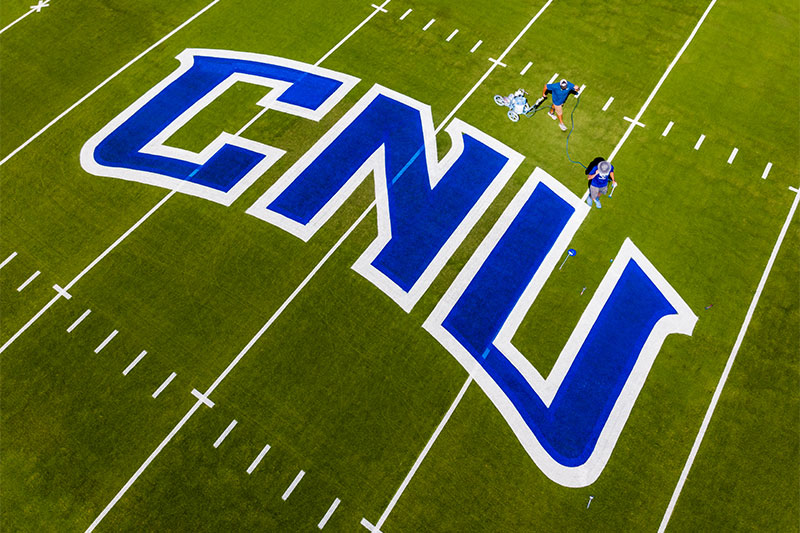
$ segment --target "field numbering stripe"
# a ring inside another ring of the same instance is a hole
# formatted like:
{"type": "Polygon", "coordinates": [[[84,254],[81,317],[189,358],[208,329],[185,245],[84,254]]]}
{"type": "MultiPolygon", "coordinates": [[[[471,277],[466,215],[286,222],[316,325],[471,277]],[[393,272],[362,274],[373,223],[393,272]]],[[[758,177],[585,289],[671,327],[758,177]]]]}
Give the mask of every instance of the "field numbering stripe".
{"type": "Polygon", "coordinates": [[[94,353],[97,354],[106,347],[107,344],[118,334],[118,330],[115,329],[110,333],[102,343],[95,348],[94,353]]]}
{"type": "Polygon", "coordinates": [[[231,422],[214,443],[213,446],[214,448],[218,448],[237,424],[238,423],[236,419],[233,419],[231,422]]]}
{"type": "Polygon", "coordinates": [[[123,376],[127,376],[128,373],[140,362],[142,358],[144,358],[148,351],[144,350],[122,371],[123,376]]]}
{"type": "Polygon", "coordinates": [[[699,138],[694,147],[694,150],[699,150],[705,138],[705,134],[701,134],[699,138]]]}
{"type": "Polygon", "coordinates": [[[728,164],[732,164],[738,152],[738,148],[734,147],[727,161],[728,164]]]}
{"type": "Polygon", "coordinates": [[[795,197],[761,277],[732,350],[729,356],[699,430],[669,503],[658,530],[659,533],[663,533],[666,528],[703,439],[731,370],[756,308],[763,290],[800,200],[800,193],[796,193],[795,197]]]}
{"type": "Polygon", "coordinates": [[[91,312],[91,309],[87,309],[84,313],[77,318],[67,329],[67,333],[71,333],[91,312]]]}
{"type": "Polygon", "coordinates": [[[17,256],[17,251],[13,251],[1,264],[0,262],[0,269],[1,269],[17,256]]]}
{"type": "Polygon", "coordinates": [[[670,131],[674,124],[674,122],[672,121],[670,121],[664,130],[662,134],[662,137],[666,137],[670,131]]]}
{"type": "Polygon", "coordinates": [[[769,174],[772,167],[772,163],[770,162],[768,162],[762,174],[761,178],[763,179],[767,179],[767,177],[769,174]]]}
{"type": "Polygon", "coordinates": [[[447,37],[446,42],[450,42],[451,40],[459,31],[460,30],[456,29],[447,37]]]}
{"type": "Polygon", "coordinates": [[[255,469],[269,450],[271,447],[268,443],[259,453],[247,469],[247,474],[250,475],[255,469]]]}
{"type": "Polygon", "coordinates": [[[479,47],[480,47],[483,42],[482,40],[478,40],[475,45],[474,45],[470,51],[470,53],[474,53],[477,49],[479,47]]]}
{"type": "Polygon", "coordinates": [[[609,98],[605,104],[602,109],[602,111],[606,111],[614,100],[614,97],[609,97],[609,98]]]}
{"type": "Polygon", "coordinates": [[[318,528],[322,530],[332,515],[341,502],[339,498],[336,498],[329,508],[324,516],[320,522],[319,521],[318,528]]]}
{"type": "Polygon", "coordinates": [[[306,471],[300,470],[292,482],[283,494],[281,500],[286,501],[291,494],[295,489],[304,476],[306,471]]]}
{"type": "Polygon", "coordinates": [[[172,381],[176,376],[176,372],[172,372],[158,388],[152,395],[152,398],[157,398],[163,391],[172,381]]]}
{"type": "Polygon", "coordinates": [[[402,16],[400,16],[399,20],[403,20],[413,11],[412,9],[408,9],[402,16]]]}
{"type": "Polygon", "coordinates": [[[427,31],[427,30],[435,21],[435,19],[431,19],[423,28],[422,31],[427,31]]]}
{"type": "Polygon", "coordinates": [[[28,283],[29,284],[38,277],[41,273],[41,272],[37,270],[37,271],[33,273],[30,277],[17,288],[17,292],[20,292],[27,287],[28,283]]]}
{"type": "Polygon", "coordinates": [[[520,75],[524,75],[532,65],[532,61],[531,63],[530,60],[520,73],[520,75]]]}

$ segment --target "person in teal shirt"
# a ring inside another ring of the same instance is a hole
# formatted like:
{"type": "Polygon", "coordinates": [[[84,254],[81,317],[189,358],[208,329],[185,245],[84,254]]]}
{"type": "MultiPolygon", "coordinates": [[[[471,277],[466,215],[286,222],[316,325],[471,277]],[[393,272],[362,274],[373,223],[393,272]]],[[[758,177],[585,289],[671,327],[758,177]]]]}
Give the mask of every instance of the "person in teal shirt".
{"type": "Polygon", "coordinates": [[[562,78],[559,83],[546,84],[543,89],[542,97],[546,97],[548,92],[552,93],[552,104],[548,116],[554,120],[558,119],[560,129],[564,131],[568,130],[563,121],[563,105],[570,93],[578,94],[578,90],[576,89],[576,85],[562,78]]]}

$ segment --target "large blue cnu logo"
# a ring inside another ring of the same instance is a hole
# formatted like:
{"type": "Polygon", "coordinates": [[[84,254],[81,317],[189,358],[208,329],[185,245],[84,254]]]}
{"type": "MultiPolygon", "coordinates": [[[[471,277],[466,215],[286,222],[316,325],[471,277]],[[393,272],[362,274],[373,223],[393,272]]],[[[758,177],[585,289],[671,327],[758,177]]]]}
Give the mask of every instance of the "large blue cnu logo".
{"type": "MultiPolygon", "coordinates": [[[[547,371],[535,368],[513,344],[514,335],[590,208],[542,169],[536,168],[422,326],[466,369],[490,398],[539,468],[555,482],[572,487],[586,486],[598,478],[608,460],[665,338],[672,333],[690,335],[698,318],[632,242],[627,238],[553,367],[547,371]]],[[[247,213],[308,241],[365,179],[374,178],[379,234],[352,267],[407,312],[411,310],[524,159],[518,152],[456,118],[447,127],[452,149],[439,162],[430,106],[376,84],[304,155],[248,209],[247,213]]],[[[229,205],[286,152],[249,139],[244,134],[223,132],[200,153],[169,146],[169,137],[236,82],[257,84],[271,89],[258,103],[264,109],[318,121],[356,85],[359,79],[315,66],[272,56],[225,51],[190,49],[179,54],[180,67],[89,139],[81,151],[81,164],[89,173],[155,185],[229,205]]]]}

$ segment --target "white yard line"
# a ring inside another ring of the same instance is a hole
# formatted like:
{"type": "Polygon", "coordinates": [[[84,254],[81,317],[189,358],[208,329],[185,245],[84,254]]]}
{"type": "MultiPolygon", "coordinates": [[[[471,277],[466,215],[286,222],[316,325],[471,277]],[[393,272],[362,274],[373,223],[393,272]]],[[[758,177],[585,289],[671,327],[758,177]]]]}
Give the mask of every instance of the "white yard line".
{"type": "Polygon", "coordinates": [[[524,75],[529,69],[532,65],[532,62],[529,61],[525,67],[524,67],[520,73],[520,75],[524,75]]]}
{"type": "Polygon", "coordinates": [[[614,97],[609,97],[609,98],[605,104],[602,109],[602,111],[606,111],[614,100],[614,97]]]}
{"type": "Polygon", "coordinates": [[[672,121],[670,121],[664,130],[662,134],[662,137],[666,137],[670,131],[674,124],[674,122],[672,121]]]}
{"type": "Polygon", "coordinates": [[[422,29],[422,31],[427,31],[431,25],[435,23],[435,19],[431,19],[422,29]]]}
{"type": "Polygon", "coordinates": [[[703,134],[701,134],[696,143],[694,147],[694,150],[699,150],[699,149],[704,141],[705,139],[705,135],[703,134]]]}
{"type": "Polygon", "coordinates": [[[34,280],[41,274],[41,271],[37,270],[17,288],[17,292],[21,292],[23,290],[34,280]]]}
{"type": "Polygon", "coordinates": [[[268,443],[259,453],[247,469],[247,474],[250,475],[255,469],[269,450],[271,447],[268,443]]]}
{"type": "Polygon", "coordinates": [[[217,449],[227,437],[237,424],[238,423],[236,419],[233,419],[232,421],[217,439],[212,446],[217,449]]]}
{"type": "Polygon", "coordinates": [[[17,256],[17,251],[13,251],[1,264],[0,262],[0,270],[4,267],[12,260],[17,256]]]}
{"type": "Polygon", "coordinates": [[[325,515],[318,524],[318,529],[322,530],[334,512],[341,502],[339,498],[336,498],[329,508],[325,515]]]}
{"type": "Polygon", "coordinates": [[[349,33],[315,63],[314,66],[318,66],[340,47],[348,40],[368,22],[378,13],[386,10],[382,9],[392,0],[385,0],[381,5],[376,7],[370,15],[369,15],[349,33]]]}
{"type": "Polygon", "coordinates": [[[550,80],[546,83],[551,84],[557,79],[559,74],[557,73],[555,73],[550,79],[550,80]]]}
{"type": "Polygon", "coordinates": [[[291,494],[295,489],[306,473],[301,469],[292,482],[283,494],[281,500],[286,501],[291,494]]]}
{"type": "Polygon", "coordinates": [[[176,377],[176,373],[172,372],[158,388],[152,395],[152,398],[157,398],[163,391],[172,381],[176,377]]]}
{"type": "Polygon", "coordinates": [[[71,333],[91,312],[91,309],[87,309],[84,313],[77,318],[67,329],[67,333],[71,333]]]}
{"type": "Polygon", "coordinates": [[[108,335],[104,341],[99,345],[97,347],[94,351],[95,354],[97,354],[104,349],[111,340],[118,334],[118,330],[115,329],[108,335]]]}
{"type": "Polygon", "coordinates": [[[738,148],[734,147],[727,161],[728,164],[732,164],[738,152],[738,148]]]}
{"type": "Polygon", "coordinates": [[[460,30],[456,29],[447,37],[446,42],[450,42],[452,39],[459,31],[460,30]]]}
{"type": "Polygon", "coordinates": [[[734,345],[714,393],[684,467],[682,471],[658,530],[660,533],[664,532],[670,519],[687,477],[697,454],[733,365],[771,270],[800,200],[800,193],[796,193],[795,197],[759,282],[734,345]]]}
{"type": "Polygon", "coordinates": [[[482,40],[478,40],[475,45],[474,45],[470,51],[470,53],[474,53],[481,45],[483,42],[482,40]]]}
{"type": "Polygon", "coordinates": [[[15,25],[31,14],[35,12],[41,12],[41,9],[45,7],[50,7],[48,4],[50,0],[40,0],[37,6],[30,6],[29,10],[24,14],[0,30],[0,35],[15,25]]]}
{"type": "Polygon", "coordinates": [[[768,162],[763,172],[761,177],[762,179],[766,179],[770,172],[773,165],[771,162],[768,162]]]}
{"type": "Polygon", "coordinates": [[[403,15],[399,17],[399,20],[403,20],[413,11],[412,9],[408,9],[403,15]]]}
{"type": "Polygon", "coordinates": [[[122,373],[125,377],[146,355],[148,351],[144,350],[125,368],[122,373]]]}
{"type": "Polygon", "coordinates": [[[102,82],[70,107],[55,118],[25,142],[0,161],[0,167],[29,144],[36,139],[65,116],[99,90],[136,62],[190,23],[221,0],[213,0],[213,1],[145,50],[123,66],[102,82]]]}
{"type": "Polygon", "coordinates": [[[634,118],[634,122],[630,125],[617,145],[608,158],[611,162],[636,126],[635,122],[639,122],[639,120],[644,113],[666,79],[676,64],[695,36],[713,7],[717,0],[712,0],[699,20],[692,32],[666,70],[645,102],[640,110],[634,118]]]}

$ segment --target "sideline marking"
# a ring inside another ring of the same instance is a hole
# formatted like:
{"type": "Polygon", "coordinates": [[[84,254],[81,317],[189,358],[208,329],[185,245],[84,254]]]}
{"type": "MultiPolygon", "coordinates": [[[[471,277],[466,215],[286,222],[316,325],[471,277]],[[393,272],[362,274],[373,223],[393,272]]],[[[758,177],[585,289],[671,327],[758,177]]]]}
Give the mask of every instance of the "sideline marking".
{"type": "Polygon", "coordinates": [[[669,132],[674,124],[673,120],[672,122],[671,120],[666,127],[662,134],[662,137],[666,137],[669,132]]]}
{"type": "Polygon", "coordinates": [[[118,334],[118,330],[114,329],[108,336],[94,351],[95,354],[97,354],[118,334]]]}
{"type": "Polygon", "coordinates": [[[602,111],[606,111],[614,100],[614,97],[609,97],[609,98],[605,104],[602,109],[602,111]]]}
{"type": "Polygon", "coordinates": [[[165,379],[165,380],[159,387],[152,395],[152,398],[157,398],[160,394],[171,382],[176,376],[176,372],[172,372],[169,377],[165,379]]]}
{"type": "Polygon", "coordinates": [[[694,150],[699,150],[699,149],[703,142],[705,138],[705,136],[706,135],[702,134],[701,135],[696,143],[694,147],[694,150]]]}
{"type": "Polygon", "coordinates": [[[738,148],[734,147],[727,161],[728,164],[732,164],[738,152],[738,148]]]}
{"type": "Polygon", "coordinates": [[[147,352],[148,351],[144,350],[122,371],[123,376],[127,376],[127,375],[141,360],[147,353],[147,352]]]}
{"type": "Polygon", "coordinates": [[[16,251],[14,251],[1,263],[0,264],[0,269],[1,269],[18,255],[16,251]]]}
{"type": "Polygon", "coordinates": [[[530,60],[520,73],[520,75],[524,75],[532,65],[532,61],[531,63],[530,60]]]}
{"type": "Polygon", "coordinates": [[[431,19],[422,29],[422,31],[427,31],[427,30],[435,21],[435,19],[431,19]]]}
{"type": "Polygon", "coordinates": [[[789,190],[796,193],[800,192],[800,190],[796,188],[789,186],[791,187],[788,187],[789,190]]]}
{"type": "Polygon", "coordinates": [[[334,512],[341,502],[339,498],[336,498],[320,522],[319,521],[318,528],[322,530],[334,512]]]}
{"type": "Polygon", "coordinates": [[[586,87],[586,84],[582,84],[578,90],[576,94],[572,95],[574,96],[572,97],[577,99],[582,93],[586,87]]]}
{"type": "Polygon", "coordinates": [[[772,167],[772,163],[770,162],[768,162],[762,174],[761,178],[763,179],[767,179],[768,174],[769,174],[772,167]]]}
{"type": "Polygon", "coordinates": [[[507,66],[507,65],[503,63],[502,63],[500,59],[495,59],[490,57],[488,60],[494,64],[496,66],[508,67],[507,66]]]}
{"type": "Polygon", "coordinates": [[[30,6],[29,10],[23,15],[19,17],[15,20],[2,29],[0,30],[0,34],[1,34],[22,20],[29,15],[35,12],[38,13],[45,7],[49,7],[49,0],[40,0],[36,6],[30,6]]]}
{"type": "Polygon", "coordinates": [[[66,329],[67,333],[71,333],[91,312],[91,309],[88,309],[66,329]]]}
{"type": "Polygon", "coordinates": [[[377,533],[386,520],[402,494],[406,488],[439,435],[463,397],[466,391],[473,380],[472,375],[469,375],[455,399],[423,449],[409,472],[394,495],[384,512],[374,526],[364,519],[360,523],[375,533],[377,533]]]}
{"type": "Polygon", "coordinates": [[[446,42],[450,42],[451,40],[459,31],[460,30],[456,29],[447,37],[446,42]]]}
{"type": "Polygon", "coordinates": [[[691,450],[657,532],[663,533],[666,528],[703,439],[739,350],[771,270],[800,200],[800,191],[796,195],[777,239],[756,290],[732,350],[718,383],[691,450]]]}
{"type": "Polygon", "coordinates": [[[217,449],[221,444],[227,437],[228,435],[238,423],[236,419],[233,419],[232,421],[217,439],[212,446],[217,449]]]}
{"type": "Polygon", "coordinates": [[[371,4],[371,7],[375,8],[377,11],[385,13],[388,12],[387,10],[382,7],[384,6],[378,6],[374,4],[371,4]]]}
{"type": "MultiPolygon", "coordinates": [[[[713,7],[717,0],[712,0],[701,17],[693,30],[660,79],[640,110],[634,118],[635,122],[639,120],[680,58],[691,42],[713,7]]],[[[631,124],[626,131],[609,157],[608,160],[610,163],[629,136],[635,127],[635,124],[631,124]]],[[[588,195],[588,191],[584,195],[584,200],[588,195]]]]}
{"type": "Polygon", "coordinates": [[[271,447],[268,443],[259,453],[247,469],[247,474],[250,475],[258,465],[271,447]]]}
{"type": "Polygon", "coordinates": [[[33,273],[30,277],[17,288],[17,292],[20,292],[37,277],[42,273],[38,269],[37,271],[33,273]]]}
{"type": "Polygon", "coordinates": [[[475,45],[474,45],[470,51],[470,53],[474,53],[477,49],[483,42],[482,40],[478,40],[475,45]]]}
{"type": "Polygon", "coordinates": [[[635,126],[645,127],[645,124],[639,122],[635,119],[629,118],[631,117],[624,116],[623,119],[630,122],[635,126]]]}
{"type": "Polygon", "coordinates": [[[145,55],[168,39],[221,0],[214,0],[184,22],[134,58],[119,69],[63,112],[55,118],[25,142],[0,161],[0,167],[53,125],[59,121],[66,115],[125,70],[140,59],[145,55]]]}
{"type": "Polygon", "coordinates": [[[404,20],[413,10],[414,9],[409,9],[398,19],[400,20],[404,20]]]}
{"type": "Polygon", "coordinates": [[[282,495],[282,501],[286,501],[291,494],[293,492],[297,485],[304,476],[306,471],[300,470],[299,472],[290,485],[282,495]]]}
{"type": "MultiPolygon", "coordinates": [[[[134,473],[89,526],[85,533],[91,533],[100,523],[121,498],[183,426],[194,414],[201,405],[214,406],[208,396],[224,378],[280,314],[302,288],[327,260],[338,247],[363,219],[375,205],[375,200],[371,205],[339,240],[332,250],[330,250],[287,300],[229,365],[204,395],[195,389],[191,392],[198,399],[183,417],[134,473]]],[[[379,11],[375,10],[369,15],[352,31],[319,60],[314,64],[317,66],[375,15],[379,11]]],[[[57,300],[57,296],[41,310],[25,327],[26,328],[37,319],[57,300]]],[[[22,329],[0,349],[0,353],[20,334],[22,329]]],[[[171,191],[159,205],[168,199],[176,191],[171,191]]],[[[381,6],[385,6],[392,0],[385,0],[381,6]]]]}
{"type": "Polygon", "coordinates": [[[57,292],[59,296],[63,297],[68,300],[72,298],[72,295],[68,293],[65,289],[61,288],[58,284],[53,285],[53,289],[57,292]]]}
{"type": "Polygon", "coordinates": [[[557,79],[559,74],[557,73],[555,73],[547,83],[547,84],[551,84],[557,79]]]}

